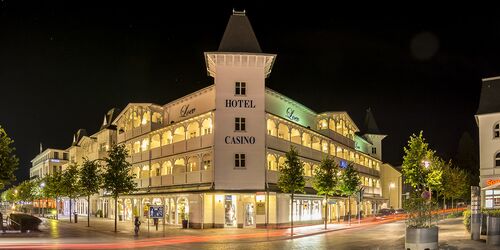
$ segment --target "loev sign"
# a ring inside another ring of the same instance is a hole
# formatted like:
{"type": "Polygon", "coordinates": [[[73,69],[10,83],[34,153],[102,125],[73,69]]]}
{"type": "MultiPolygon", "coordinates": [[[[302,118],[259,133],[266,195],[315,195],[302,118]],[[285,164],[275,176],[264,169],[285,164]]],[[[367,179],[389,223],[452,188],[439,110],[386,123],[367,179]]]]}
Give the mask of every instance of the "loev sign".
{"type": "Polygon", "coordinates": [[[298,122],[300,121],[300,118],[298,116],[294,115],[295,111],[295,110],[289,107],[289,108],[286,109],[286,111],[285,116],[289,119],[293,121],[298,122]]]}

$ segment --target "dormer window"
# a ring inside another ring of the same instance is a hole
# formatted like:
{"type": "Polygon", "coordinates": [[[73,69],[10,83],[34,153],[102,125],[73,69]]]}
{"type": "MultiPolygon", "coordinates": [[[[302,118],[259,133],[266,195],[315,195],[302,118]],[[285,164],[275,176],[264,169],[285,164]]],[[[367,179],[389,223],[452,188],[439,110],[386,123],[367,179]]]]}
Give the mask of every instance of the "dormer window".
{"type": "Polygon", "coordinates": [[[500,123],[497,123],[494,127],[494,132],[493,130],[494,134],[494,138],[499,138],[500,136],[500,123]]]}

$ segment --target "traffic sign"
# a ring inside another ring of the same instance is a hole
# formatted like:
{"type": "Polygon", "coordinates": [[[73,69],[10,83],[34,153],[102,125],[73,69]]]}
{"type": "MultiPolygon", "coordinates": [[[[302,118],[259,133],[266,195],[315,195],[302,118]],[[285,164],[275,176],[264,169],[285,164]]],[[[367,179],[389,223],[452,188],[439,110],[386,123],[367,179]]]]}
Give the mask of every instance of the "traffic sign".
{"type": "Polygon", "coordinates": [[[164,216],[164,207],[161,205],[150,205],[149,208],[149,217],[152,218],[163,218],[164,216]]]}

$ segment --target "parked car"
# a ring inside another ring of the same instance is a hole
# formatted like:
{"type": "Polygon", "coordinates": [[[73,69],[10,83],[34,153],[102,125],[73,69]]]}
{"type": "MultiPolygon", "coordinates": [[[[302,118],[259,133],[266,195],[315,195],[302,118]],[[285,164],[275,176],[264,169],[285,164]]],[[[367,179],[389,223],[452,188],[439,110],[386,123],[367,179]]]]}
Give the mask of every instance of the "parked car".
{"type": "Polygon", "coordinates": [[[392,209],[386,208],[381,209],[379,210],[377,215],[381,216],[385,216],[390,215],[395,213],[395,210],[391,208],[392,209]]]}
{"type": "Polygon", "coordinates": [[[406,214],[406,211],[404,209],[400,208],[401,209],[396,209],[394,213],[395,214],[406,214]]]}

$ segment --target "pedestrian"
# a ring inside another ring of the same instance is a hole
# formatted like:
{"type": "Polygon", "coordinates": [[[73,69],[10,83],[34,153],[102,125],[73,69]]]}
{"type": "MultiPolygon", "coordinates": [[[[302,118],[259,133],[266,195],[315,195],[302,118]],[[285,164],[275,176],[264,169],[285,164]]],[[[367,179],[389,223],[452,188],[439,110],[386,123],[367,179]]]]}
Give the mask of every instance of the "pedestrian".
{"type": "Polygon", "coordinates": [[[136,216],[135,219],[134,224],[134,228],[135,236],[138,236],[139,228],[141,224],[141,223],[138,216],[136,216]]]}
{"type": "Polygon", "coordinates": [[[0,230],[3,232],[5,232],[5,230],[3,226],[3,215],[0,211],[0,230]]]}

